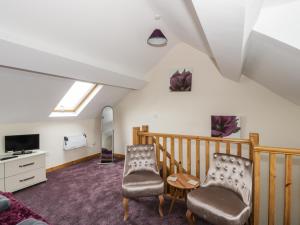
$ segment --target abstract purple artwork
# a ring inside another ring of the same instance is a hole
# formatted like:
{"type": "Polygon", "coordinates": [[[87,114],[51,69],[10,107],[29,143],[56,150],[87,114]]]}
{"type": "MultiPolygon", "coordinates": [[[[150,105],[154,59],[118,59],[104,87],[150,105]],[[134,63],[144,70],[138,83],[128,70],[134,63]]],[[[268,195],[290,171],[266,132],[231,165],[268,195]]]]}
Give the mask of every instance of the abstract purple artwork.
{"type": "Polygon", "coordinates": [[[240,122],[240,118],[236,116],[218,116],[215,115],[211,116],[211,136],[214,137],[231,137],[240,138],[240,129],[241,131],[240,122]]]}
{"type": "Polygon", "coordinates": [[[183,92],[186,91],[191,91],[192,81],[192,72],[186,69],[183,69],[183,71],[178,70],[171,76],[170,81],[170,91],[176,92],[177,91],[183,92]]]}

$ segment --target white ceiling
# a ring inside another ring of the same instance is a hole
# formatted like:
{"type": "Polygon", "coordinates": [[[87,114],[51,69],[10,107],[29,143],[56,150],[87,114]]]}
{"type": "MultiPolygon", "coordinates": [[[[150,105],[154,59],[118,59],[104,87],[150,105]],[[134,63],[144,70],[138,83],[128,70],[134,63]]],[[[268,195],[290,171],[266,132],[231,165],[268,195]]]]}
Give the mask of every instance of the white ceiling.
{"type": "MultiPolygon", "coordinates": [[[[47,0],[43,1],[33,0],[22,1],[14,0],[0,0],[0,38],[28,47],[87,64],[128,76],[141,78],[177,43],[184,41],[203,51],[206,51],[205,40],[202,40],[200,24],[193,20],[194,11],[185,0],[131,0],[129,5],[125,0],[103,0],[99,1],[93,0],[88,2],[84,0],[47,0]],[[158,27],[162,29],[169,41],[168,46],[161,48],[154,48],[145,44],[147,39],[153,30],[158,27]],[[160,15],[161,20],[155,20],[155,15],[160,15]]],[[[22,68],[31,70],[31,68],[22,68]]]]}
{"type": "MultiPolygon", "coordinates": [[[[133,89],[141,88],[145,83],[143,77],[170,49],[178,43],[183,41],[205,52],[210,52],[200,24],[195,18],[195,12],[191,4],[184,0],[131,0],[130,4],[122,0],[92,0],[88,2],[84,0],[47,0],[43,1],[33,0],[22,1],[14,0],[0,0],[0,65],[39,73],[22,72],[4,68],[0,69],[1,89],[0,94],[7,93],[13,87],[18,89],[8,98],[1,98],[0,102],[8,106],[0,112],[0,122],[13,122],[45,120],[51,111],[66,92],[73,81],[64,79],[50,78],[48,74],[75,79],[106,84],[133,89]],[[168,39],[168,45],[163,48],[153,48],[146,44],[147,39],[155,28],[160,28],[168,39]],[[161,16],[161,20],[154,20],[157,15],[161,16]],[[40,87],[36,90],[32,87],[40,87]],[[26,112],[20,115],[20,111],[26,112]],[[13,76],[8,77],[8,73],[13,76]]],[[[105,86],[81,114],[79,118],[86,118],[98,116],[102,105],[112,105],[129,91],[124,89],[110,86],[105,86]]]]}
{"type": "Polygon", "coordinates": [[[222,1],[218,0],[192,0],[193,4],[198,16],[200,22],[202,26],[217,65],[222,75],[232,80],[239,81],[241,74],[244,60],[246,53],[246,48],[249,36],[258,17],[262,4],[262,0],[247,0],[243,1],[237,0],[226,0],[222,1]]]}
{"type": "Polygon", "coordinates": [[[296,2],[300,0],[264,0],[263,5],[264,8],[272,7],[281,5],[282,4],[290,3],[291,2],[296,2]]]}
{"type": "Polygon", "coordinates": [[[260,16],[252,32],[248,47],[247,58],[244,68],[244,73],[249,77],[283,97],[299,105],[300,105],[300,88],[299,90],[300,78],[299,74],[300,68],[300,1],[285,0],[285,1],[274,0],[265,2],[265,6],[261,11],[260,16]]]}
{"type": "Polygon", "coordinates": [[[25,1],[13,0],[0,0],[0,103],[4,106],[0,113],[0,122],[34,121],[47,119],[50,112],[67,90],[73,81],[68,79],[54,78],[49,75],[107,84],[85,110],[81,113],[80,118],[87,118],[99,115],[101,106],[113,104],[131,89],[141,89],[146,83],[145,74],[155,66],[171,48],[180,42],[184,42],[209,55],[213,60],[223,76],[238,81],[242,71],[248,76],[280,95],[300,105],[300,93],[297,89],[299,83],[298,72],[300,68],[298,47],[300,36],[299,18],[300,0],[200,0],[130,0],[130,3],[123,0],[42,0],[29,0],[25,1]],[[155,28],[160,28],[168,39],[168,46],[161,48],[150,47],[146,44],[146,40],[155,28]],[[9,98],[3,97],[3,93],[13,93],[9,98]],[[25,112],[21,115],[17,113],[19,108],[25,112]],[[19,69],[15,70],[3,68],[1,66],[19,69]],[[16,91],[10,92],[15,86],[19,87],[16,91]],[[161,17],[156,21],[154,17],[161,17]]]}
{"type": "Polygon", "coordinates": [[[284,43],[263,34],[257,32],[253,32],[250,38],[249,44],[249,48],[244,69],[244,74],[276,93],[297,104],[300,105],[300,87],[299,89],[300,79],[299,73],[300,69],[300,51],[284,43]]]}
{"type": "MultiPolygon", "coordinates": [[[[73,80],[40,75],[27,72],[4,68],[0,68],[0,101],[1,105],[0,116],[0,123],[32,122],[50,120],[57,120],[57,118],[49,118],[49,115],[74,82],[73,80]]],[[[84,118],[94,118],[100,115],[102,108],[107,105],[113,105],[128,93],[128,89],[114,87],[108,86],[104,86],[95,97],[81,113],[77,118],[83,119],[84,118]]]]}
{"type": "Polygon", "coordinates": [[[278,40],[294,47],[300,49],[300,1],[291,1],[289,2],[285,2],[285,4],[279,4],[273,7],[268,8],[264,8],[261,12],[261,14],[254,28],[255,31],[259,32],[278,40]]]}

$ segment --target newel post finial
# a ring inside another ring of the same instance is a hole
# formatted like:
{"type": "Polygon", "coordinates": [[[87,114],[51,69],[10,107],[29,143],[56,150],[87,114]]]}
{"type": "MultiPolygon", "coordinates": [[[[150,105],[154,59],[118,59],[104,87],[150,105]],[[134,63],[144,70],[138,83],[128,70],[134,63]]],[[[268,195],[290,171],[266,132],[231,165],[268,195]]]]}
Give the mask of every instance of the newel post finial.
{"type": "Polygon", "coordinates": [[[255,146],[258,146],[259,144],[259,134],[257,133],[251,133],[249,134],[250,146],[250,159],[253,160],[253,155],[255,146]]]}
{"type": "Polygon", "coordinates": [[[134,145],[143,144],[147,144],[145,143],[144,143],[146,139],[145,136],[141,136],[143,135],[139,132],[147,132],[145,133],[149,132],[149,126],[147,125],[142,125],[142,127],[133,127],[132,130],[132,144],[134,145]]]}
{"type": "Polygon", "coordinates": [[[139,144],[139,137],[140,127],[133,127],[132,130],[132,144],[135,145],[139,144]]]}
{"type": "Polygon", "coordinates": [[[148,132],[149,130],[149,126],[147,125],[142,125],[142,132],[148,132]]]}

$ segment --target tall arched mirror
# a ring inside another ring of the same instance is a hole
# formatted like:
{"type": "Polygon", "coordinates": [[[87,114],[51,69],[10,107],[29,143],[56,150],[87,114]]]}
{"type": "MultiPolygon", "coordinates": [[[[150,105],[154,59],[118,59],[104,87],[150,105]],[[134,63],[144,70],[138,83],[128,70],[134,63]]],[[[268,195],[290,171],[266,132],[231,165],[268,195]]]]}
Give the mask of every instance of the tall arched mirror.
{"type": "Polygon", "coordinates": [[[109,163],[113,162],[114,145],[114,135],[113,116],[113,110],[111,106],[107,106],[102,109],[101,116],[101,163],[109,163]]]}

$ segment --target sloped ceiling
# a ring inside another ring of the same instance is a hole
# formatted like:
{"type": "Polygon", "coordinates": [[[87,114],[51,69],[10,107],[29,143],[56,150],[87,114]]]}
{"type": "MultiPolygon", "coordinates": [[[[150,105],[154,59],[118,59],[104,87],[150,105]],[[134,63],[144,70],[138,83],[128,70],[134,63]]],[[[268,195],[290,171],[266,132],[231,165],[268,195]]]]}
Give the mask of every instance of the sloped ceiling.
{"type": "MultiPolygon", "coordinates": [[[[0,116],[0,123],[34,122],[49,120],[57,120],[60,118],[49,118],[49,115],[74,82],[73,80],[61,78],[57,78],[48,76],[42,76],[28,72],[20,71],[14,69],[0,68],[0,101],[1,105],[0,116]]],[[[128,93],[128,89],[114,87],[108,86],[104,86],[95,97],[81,113],[77,118],[81,119],[90,118],[94,118],[100,115],[102,108],[107,105],[113,105],[128,93]]],[[[65,119],[73,119],[71,118],[62,118],[65,119]]]]}
{"type": "MultiPolygon", "coordinates": [[[[131,89],[141,89],[146,83],[145,74],[155,66],[171,48],[180,42],[184,42],[209,55],[224,77],[238,81],[242,72],[276,93],[300,105],[300,93],[297,89],[299,82],[299,49],[287,42],[280,40],[273,33],[290,26],[278,18],[276,24],[268,22],[269,18],[266,12],[298,2],[291,0],[225,0],[221,2],[216,0],[195,0],[191,1],[181,0],[133,0],[129,2],[122,0],[76,0],[29,0],[25,1],[11,0],[0,0],[0,102],[3,106],[0,111],[0,122],[16,122],[45,120],[53,108],[71,85],[74,79],[107,84],[80,115],[80,119],[98,116],[102,106],[114,104],[131,89]],[[160,28],[168,39],[168,45],[162,48],[151,47],[146,44],[146,40],[155,28],[160,28]],[[71,79],[56,78],[50,76],[57,76],[71,79]],[[271,26],[272,33],[267,32],[271,26]]],[[[296,37],[293,33],[300,34],[299,27],[294,23],[293,28],[287,29],[289,37],[296,37]]],[[[294,8],[293,15],[294,19],[288,21],[299,21],[298,11],[294,8]]]]}
{"type": "Polygon", "coordinates": [[[141,89],[145,84],[144,76],[152,67],[156,65],[169,50],[178,43],[185,42],[204,52],[210,52],[200,24],[195,18],[195,13],[191,4],[184,0],[175,1],[171,0],[131,0],[129,5],[128,1],[118,0],[93,0],[88,2],[84,0],[47,0],[43,1],[31,0],[26,1],[10,0],[2,0],[0,4],[0,67],[0,85],[1,103],[6,106],[4,110],[0,109],[0,122],[22,122],[44,120],[51,120],[48,115],[66,92],[73,82],[73,79],[99,83],[108,84],[97,95],[81,114],[79,118],[97,117],[103,105],[112,105],[119,100],[131,89],[141,89]],[[155,28],[160,28],[168,39],[168,45],[163,48],[150,47],[146,43],[148,37],[155,28]],[[49,77],[49,75],[68,78],[72,80],[49,77]],[[5,98],[9,92],[13,89],[17,90],[10,96],[5,98]],[[161,17],[157,21],[155,17],[161,17]]]}
{"type": "Polygon", "coordinates": [[[274,6],[278,6],[282,4],[286,4],[291,2],[295,2],[299,0],[264,0],[263,5],[264,8],[272,7],[274,6]]]}
{"type": "Polygon", "coordinates": [[[192,0],[193,4],[198,16],[200,22],[202,26],[214,58],[219,69],[222,75],[229,79],[236,81],[240,80],[244,60],[246,53],[246,48],[249,36],[258,17],[262,4],[262,0],[247,0],[243,1],[237,0],[226,0],[222,1],[218,0],[192,0]]]}
{"type": "Polygon", "coordinates": [[[300,2],[290,0],[282,1],[278,0],[276,1],[266,1],[263,10],[262,8],[261,14],[252,32],[249,43],[247,57],[244,68],[244,73],[249,77],[268,88],[274,92],[299,105],[300,105],[300,88],[299,90],[300,78],[299,74],[300,68],[300,30],[299,26],[300,20],[300,2]]]}
{"type": "Polygon", "coordinates": [[[201,34],[201,28],[197,22],[193,22],[193,9],[183,0],[176,1],[170,0],[131,0],[129,5],[128,1],[116,0],[87,1],[83,0],[49,0],[41,1],[33,0],[23,1],[13,0],[7,1],[0,1],[0,65],[23,68],[27,70],[60,75],[85,80],[99,82],[94,75],[98,74],[103,83],[135,89],[143,87],[141,83],[130,85],[135,82],[134,78],[142,80],[146,72],[150,70],[173,46],[180,42],[184,41],[195,46],[200,50],[206,51],[206,43],[201,34]],[[160,28],[168,38],[169,42],[165,48],[154,48],[147,45],[146,40],[155,28],[160,28]],[[72,77],[73,71],[68,71],[61,65],[66,63],[66,59],[72,60],[72,69],[76,63],[86,64],[79,75],[72,77]],[[89,75],[91,69],[86,65],[93,66],[93,75],[89,75]],[[49,62],[52,69],[49,73],[49,67],[43,62],[49,62]],[[155,16],[160,16],[161,20],[155,20],[155,16]],[[125,78],[130,81],[124,85],[125,78]],[[124,79],[119,79],[122,74],[124,79]],[[6,57],[12,55],[17,57],[6,57]],[[40,59],[38,64],[36,59],[40,59]],[[28,48],[25,52],[24,47],[28,48]]]}
{"type": "Polygon", "coordinates": [[[299,74],[300,68],[300,51],[284,43],[270,37],[257,32],[253,32],[250,39],[248,54],[244,69],[244,74],[276,93],[297,104],[300,105],[300,90],[299,86],[300,82],[300,78],[299,74]]]}

